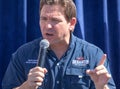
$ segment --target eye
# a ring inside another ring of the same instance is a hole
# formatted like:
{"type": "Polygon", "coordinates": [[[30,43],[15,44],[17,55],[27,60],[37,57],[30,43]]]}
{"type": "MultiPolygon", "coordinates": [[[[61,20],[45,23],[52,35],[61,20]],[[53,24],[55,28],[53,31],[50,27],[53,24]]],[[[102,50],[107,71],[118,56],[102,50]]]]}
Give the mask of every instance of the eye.
{"type": "Polygon", "coordinates": [[[40,17],[41,22],[42,21],[46,21],[48,19],[45,17],[40,17]]]}
{"type": "Polygon", "coordinates": [[[52,18],[52,21],[56,23],[62,22],[60,19],[56,18],[52,18]]]}

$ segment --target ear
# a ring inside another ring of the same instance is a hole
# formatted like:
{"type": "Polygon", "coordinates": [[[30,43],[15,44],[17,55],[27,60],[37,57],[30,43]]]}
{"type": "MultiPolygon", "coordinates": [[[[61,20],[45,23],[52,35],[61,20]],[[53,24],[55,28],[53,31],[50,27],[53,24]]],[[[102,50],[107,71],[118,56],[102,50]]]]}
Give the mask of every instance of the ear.
{"type": "Polygon", "coordinates": [[[70,31],[72,31],[73,33],[77,20],[74,16],[70,21],[70,29],[69,27],[70,31]]]}

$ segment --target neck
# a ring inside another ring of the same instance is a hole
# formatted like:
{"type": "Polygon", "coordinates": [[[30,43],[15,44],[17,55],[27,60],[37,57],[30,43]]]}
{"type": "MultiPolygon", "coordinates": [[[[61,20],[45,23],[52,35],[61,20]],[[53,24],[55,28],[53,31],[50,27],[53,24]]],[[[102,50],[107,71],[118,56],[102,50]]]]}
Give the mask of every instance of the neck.
{"type": "Polygon", "coordinates": [[[62,57],[68,48],[69,45],[69,41],[68,43],[62,42],[63,43],[54,44],[50,46],[51,48],[54,52],[58,58],[59,59],[62,57]]]}

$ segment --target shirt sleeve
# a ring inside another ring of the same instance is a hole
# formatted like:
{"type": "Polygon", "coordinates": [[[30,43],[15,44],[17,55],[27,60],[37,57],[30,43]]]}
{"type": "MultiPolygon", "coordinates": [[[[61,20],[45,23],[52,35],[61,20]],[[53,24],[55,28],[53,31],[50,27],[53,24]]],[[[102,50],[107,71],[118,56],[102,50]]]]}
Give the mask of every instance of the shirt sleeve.
{"type": "MultiPolygon", "coordinates": [[[[104,54],[102,50],[98,48],[97,49],[95,56],[96,62],[96,67],[98,65],[101,59],[104,54]]],[[[111,77],[108,82],[108,85],[109,89],[116,89],[116,88],[113,78],[111,77]]],[[[104,65],[108,71],[110,75],[111,74],[112,76],[110,68],[109,63],[110,62],[108,58],[107,58],[104,64],[104,65]]],[[[92,87],[91,89],[93,89],[92,87]]]]}
{"type": "Polygon", "coordinates": [[[24,73],[24,69],[22,65],[24,65],[18,60],[21,59],[22,59],[22,55],[19,54],[19,56],[17,52],[13,54],[10,62],[7,69],[2,82],[2,89],[10,89],[20,86],[26,79],[24,73]]]}

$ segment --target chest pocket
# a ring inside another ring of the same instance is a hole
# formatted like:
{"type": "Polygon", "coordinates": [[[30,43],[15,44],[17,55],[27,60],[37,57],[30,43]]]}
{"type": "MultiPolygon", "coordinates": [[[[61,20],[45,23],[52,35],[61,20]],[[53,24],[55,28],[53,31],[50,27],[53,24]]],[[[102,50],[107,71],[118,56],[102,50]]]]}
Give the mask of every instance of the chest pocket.
{"type": "Polygon", "coordinates": [[[85,66],[81,67],[75,67],[67,68],[64,78],[65,89],[89,89],[90,85],[90,78],[86,73],[86,69],[88,69],[88,66],[85,66]]]}

